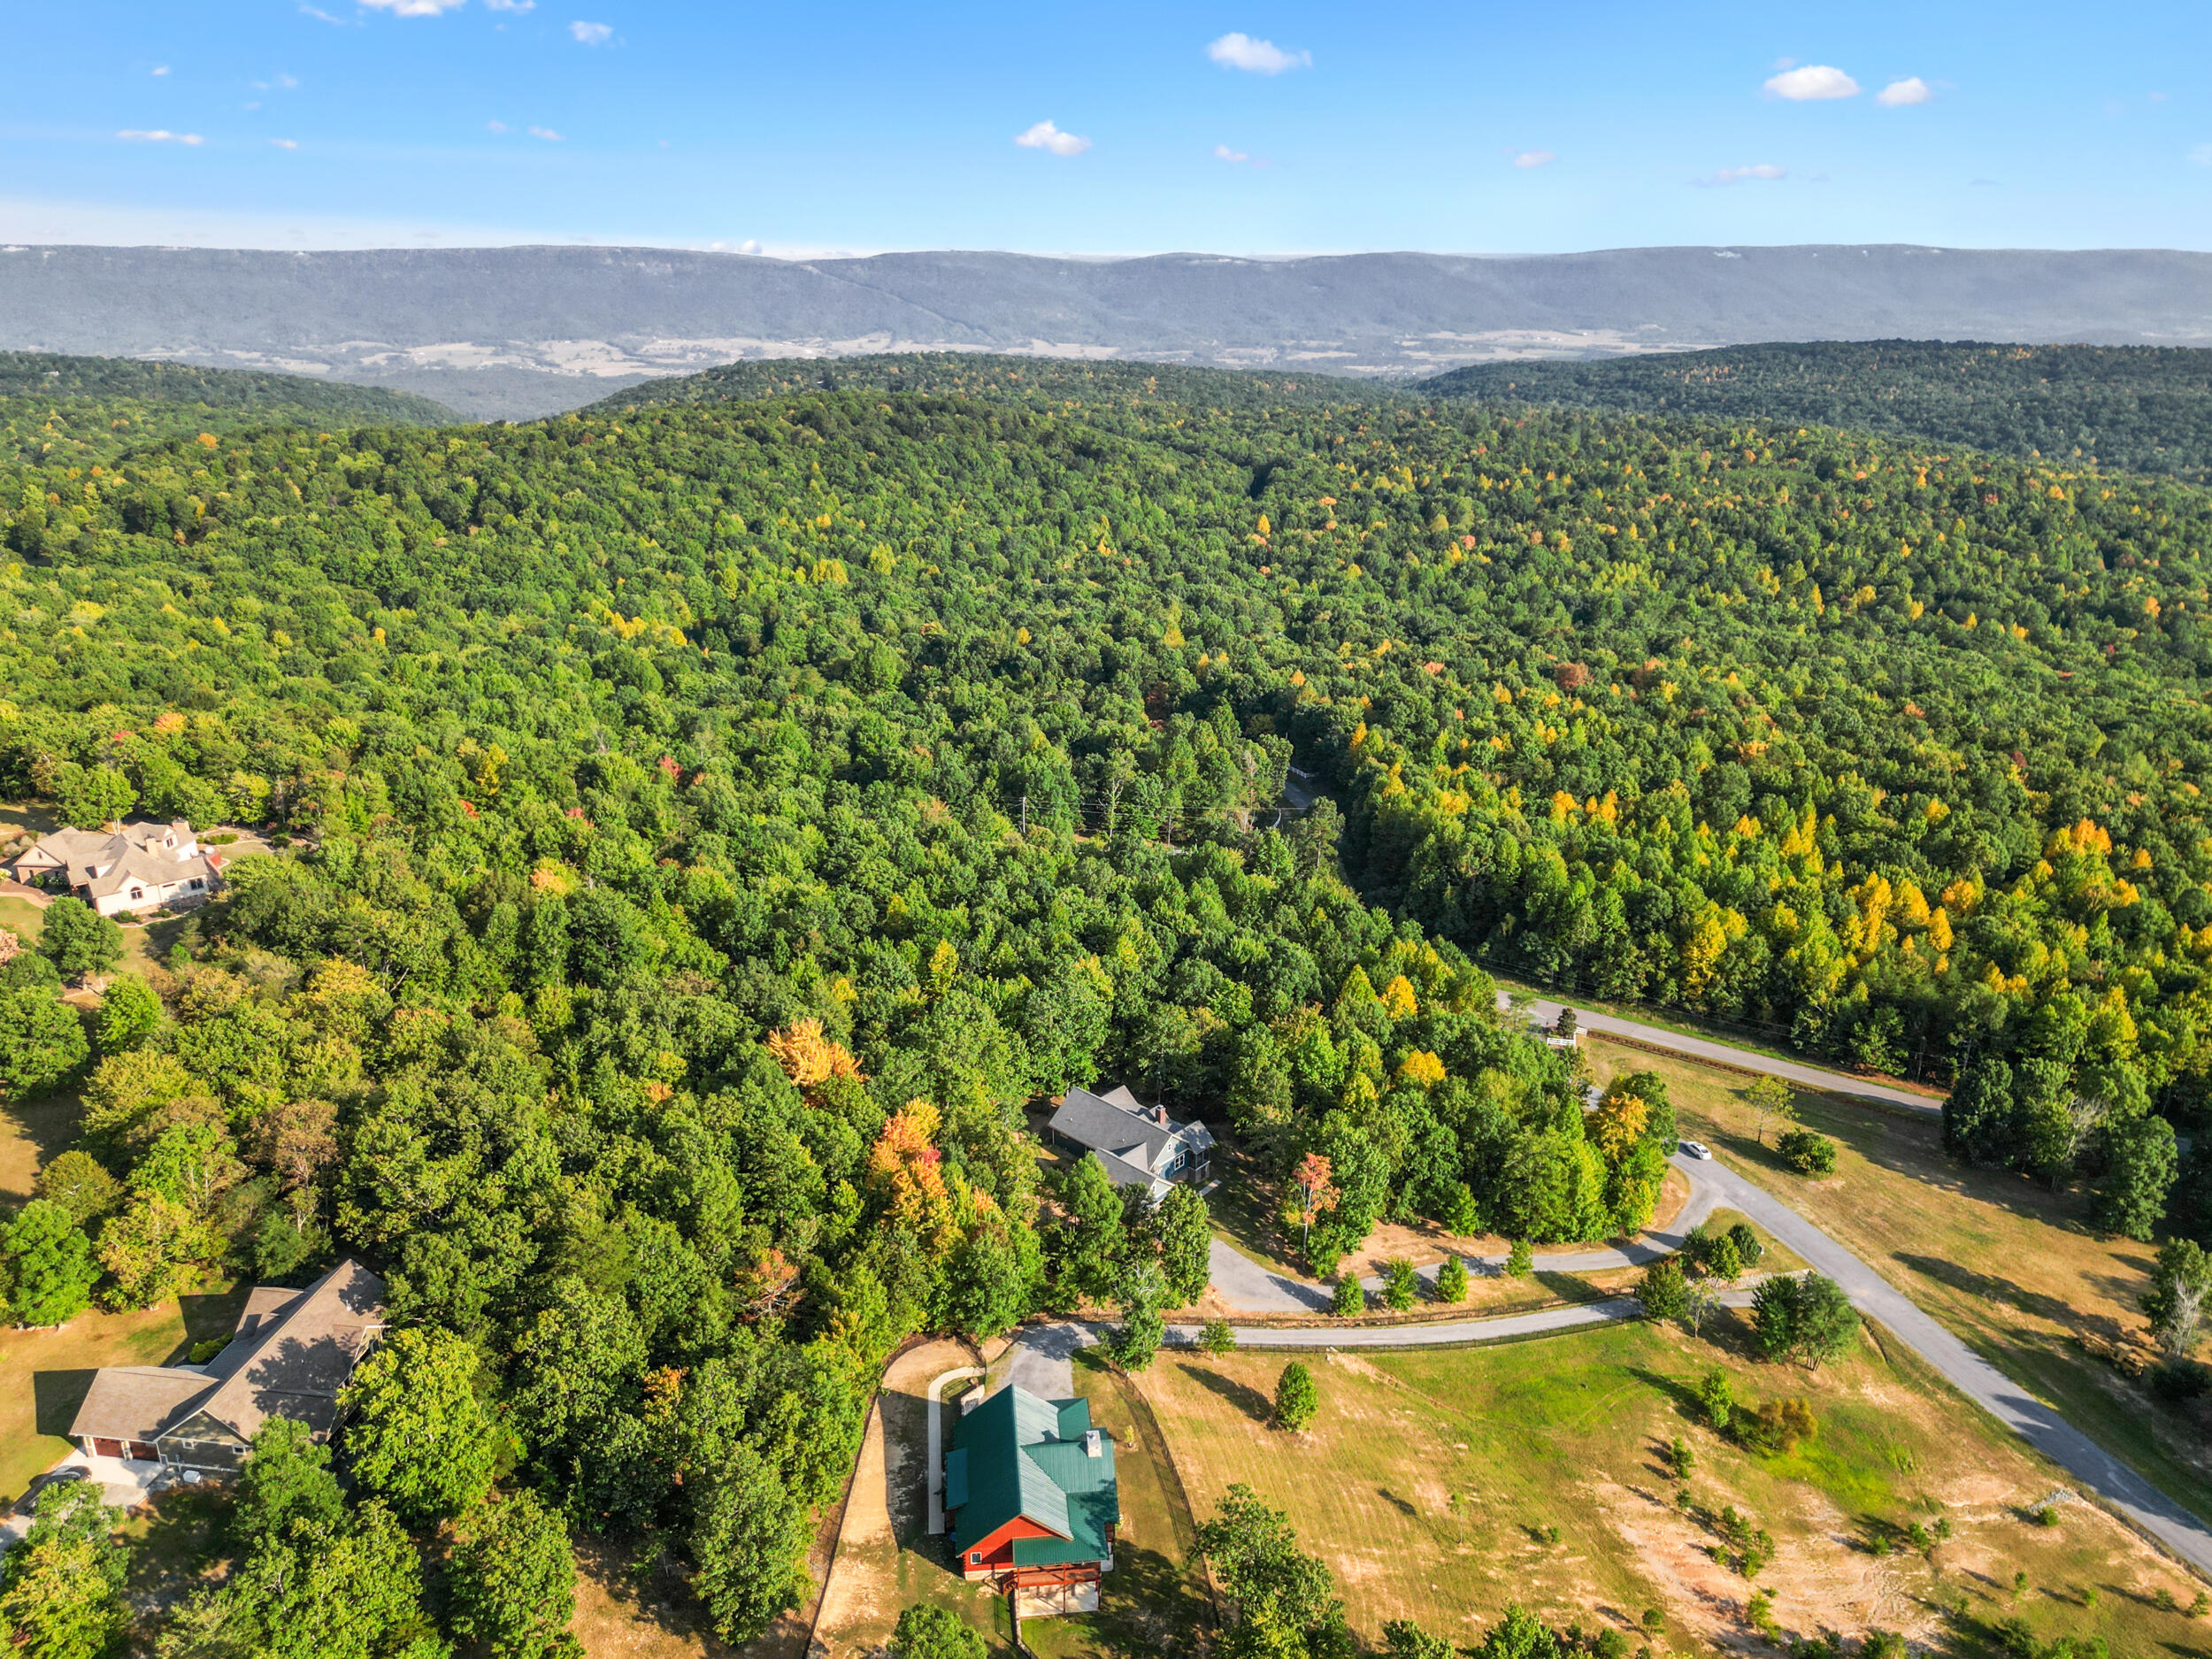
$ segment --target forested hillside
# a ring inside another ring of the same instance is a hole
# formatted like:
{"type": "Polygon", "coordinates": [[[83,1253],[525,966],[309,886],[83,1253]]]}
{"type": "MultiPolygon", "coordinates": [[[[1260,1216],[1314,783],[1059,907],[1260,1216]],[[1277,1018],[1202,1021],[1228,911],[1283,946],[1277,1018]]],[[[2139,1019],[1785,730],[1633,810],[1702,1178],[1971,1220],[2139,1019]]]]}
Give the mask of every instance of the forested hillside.
{"type": "Polygon", "coordinates": [[[0,352],[0,455],[26,464],[83,467],[111,460],[131,449],[207,432],[219,434],[262,425],[328,429],[374,424],[444,425],[458,419],[453,411],[426,397],[293,375],[210,369],[179,364],[27,352],[0,352]]]}
{"type": "MultiPolygon", "coordinates": [[[[81,1083],[88,1108],[73,1198],[118,1306],[161,1298],[214,1262],[271,1277],[360,1251],[388,1275],[403,1323],[384,1400],[444,1401],[429,1428],[360,1429],[362,1487],[419,1528],[471,1509],[500,1470],[467,1447],[513,1436],[511,1490],[697,1571],[695,1591],[733,1640],[791,1604],[806,1515],[842,1481],[876,1365],[916,1329],[993,1333],[1039,1305],[1155,1309],[1203,1283],[1204,1223],[1183,1201],[1124,1231],[1101,1176],[1044,1191],[1020,1109],[1071,1082],[1117,1078],[1238,1130],[1276,1171],[1322,1153],[1340,1195],[1313,1234],[1323,1269],[1386,1212],[1555,1240],[1633,1227],[1649,1216],[1673,1124],[1656,1090],[1586,1119],[1565,1061],[1493,1022],[1487,965],[1789,1024],[1809,1050],[1886,1066],[1971,1061],[1990,1126],[1978,1154],[2099,1183],[2108,1225],[2147,1235],[2160,1222],[2179,1118],[2201,1111],[2212,1049],[2212,853],[2201,785],[2212,757],[2204,492],[1820,432],[1450,406],[1178,403],[1120,382],[1034,403],[871,389],[592,415],[526,426],[193,435],[93,466],[17,470],[4,481],[0,794],[45,799],[79,823],[128,810],[272,826],[290,851],[243,860],[171,959],[167,1003],[81,1032],[35,951],[0,970],[0,1078],[21,1094],[81,1083]],[[1332,792],[1310,815],[1276,807],[1294,757],[1332,792]]],[[[253,1651],[288,1608],[276,1557],[196,1604],[193,1655],[253,1651]]],[[[364,1573],[391,1517],[364,1503],[316,1571],[364,1573]]]]}
{"type": "Polygon", "coordinates": [[[1764,344],[1586,362],[1505,362],[1471,365],[1420,383],[1428,395],[1652,414],[1828,425],[2048,461],[2203,480],[2212,473],[2212,350],[2144,346],[2020,345],[1884,341],[1764,344]]]}
{"type": "Polygon", "coordinates": [[[941,352],[735,362],[694,375],[647,381],[601,400],[582,413],[611,416],[627,410],[757,400],[823,391],[933,393],[1041,404],[1137,403],[1187,405],[1203,410],[1248,410],[1283,404],[1340,406],[1354,403],[1384,404],[1409,401],[1388,384],[1312,373],[1240,372],[1152,363],[941,352]]]}

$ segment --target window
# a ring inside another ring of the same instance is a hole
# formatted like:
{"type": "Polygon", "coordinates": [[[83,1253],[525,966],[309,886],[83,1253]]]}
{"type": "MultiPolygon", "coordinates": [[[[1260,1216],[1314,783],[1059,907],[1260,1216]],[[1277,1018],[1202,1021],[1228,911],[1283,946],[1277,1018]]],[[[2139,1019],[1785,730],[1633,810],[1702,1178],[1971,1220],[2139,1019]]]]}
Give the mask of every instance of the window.
{"type": "Polygon", "coordinates": [[[981,1551],[971,1551],[969,1556],[970,1564],[982,1564],[983,1557],[981,1551]]]}
{"type": "Polygon", "coordinates": [[[134,902],[142,900],[143,896],[142,889],[137,887],[134,887],[130,889],[129,895],[131,900],[134,902]]]}
{"type": "Polygon", "coordinates": [[[204,884],[203,879],[199,878],[191,878],[188,883],[189,888],[194,891],[203,890],[204,884]]]}

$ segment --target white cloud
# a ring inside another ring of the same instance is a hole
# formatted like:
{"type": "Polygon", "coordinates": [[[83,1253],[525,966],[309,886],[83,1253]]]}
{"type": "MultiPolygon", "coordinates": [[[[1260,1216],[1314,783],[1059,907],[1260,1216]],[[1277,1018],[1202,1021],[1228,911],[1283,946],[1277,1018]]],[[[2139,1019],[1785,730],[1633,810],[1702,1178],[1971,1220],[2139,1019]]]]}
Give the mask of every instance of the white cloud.
{"type": "Polygon", "coordinates": [[[273,146],[288,150],[296,150],[299,147],[296,141],[280,138],[273,138],[269,141],[273,146]]]}
{"type": "Polygon", "coordinates": [[[531,125],[526,130],[530,136],[545,142],[564,142],[564,135],[553,129],[531,125]]]}
{"type": "Polygon", "coordinates": [[[1213,152],[1216,158],[1233,164],[1245,162],[1249,160],[1248,153],[1236,150],[1225,144],[1217,144],[1213,152]]]}
{"type": "Polygon", "coordinates": [[[428,17],[436,16],[464,4],[465,0],[359,0],[359,4],[373,8],[391,11],[396,17],[428,17]]]}
{"type": "Polygon", "coordinates": [[[507,124],[493,119],[486,123],[487,131],[495,134],[507,134],[511,129],[507,124]]]}
{"type": "Polygon", "coordinates": [[[1924,81],[1916,76],[1893,81],[1876,95],[1876,102],[1882,106],[1891,108],[1924,104],[1933,96],[1932,90],[1924,81]]]}
{"type": "Polygon", "coordinates": [[[1786,176],[1786,168],[1770,164],[1757,164],[1718,171],[1708,177],[1695,181],[1701,185],[1727,186],[1747,181],[1766,181],[1778,180],[1786,176]]]}
{"type": "Polygon", "coordinates": [[[2212,143],[2203,143],[2196,146],[2189,152],[2189,159],[2197,165],[2212,167],[2212,143]]]}
{"type": "Polygon", "coordinates": [[[1071,157],[1081,154],[1093,146],[1089,138],[1061,131],[1051,119],[1043,119],[1017,136],[1014,141],[1018,146],[1044,150],[1056,156],[1071,157]]]}
{"type": "Polygon", "coordinates": [[[171,73],[171,67],[165,65],[154,67],[150,73],[154,77],[165,77],[171,73]]]}
{"type": "Polygon", "coordinates": [[[312,5],[303,4],[299,6],[300,13],[335,27],[346,27],[342,20],[312,5]]]}
{"type": "Polygon", "coordinates": [[[1556,159],[1555,153],[1546,150],[1534,150],[1516,154],[1511,160],[1515,167],[1524,169],[1534,169],[1543,167],[1556,159]]]}
{"type": "Polygon", "coordinates": [[[162,129],[127,129],[117,132],[117,139],[130,142],[176,142],[189,146],[198,146],[204,143],[204,137],[196,134],[179,134],[162,129]]]}
{"type": "Polygon", "coordinates": [[[526,12],[534,9],[535,0],[485,0],[488,10],[497,12],[526,12]]]}
{"type": "Polygon", "coordinates": [[[1251,73],[1271,75],[1312,65],[1310,52],[1303,50],[1291,52],[1264,39],[1256,39],[1240,32],[1231,32],[1215,40],[1206,48],[1209,58],[1217,64],[1251,73]]]}
{"type": "Polygon", "coordinates": [[[1828,65],[1808,65],[1789,69],[1773,76],[1763,84],[1763,90],[1770,96],[1791,101],[1816,101],[1846,98],[1856,96],[1862,90],[1857,82],[1841,69],[1828,65]]]}
{"type": "Polygon", "coordinates": [[[569,31],[573,38],[581,44],[595,47],[603,44],[612,37],[613,30],[611,27],[603,23],[578,20],[569,24],[569,31]]]}

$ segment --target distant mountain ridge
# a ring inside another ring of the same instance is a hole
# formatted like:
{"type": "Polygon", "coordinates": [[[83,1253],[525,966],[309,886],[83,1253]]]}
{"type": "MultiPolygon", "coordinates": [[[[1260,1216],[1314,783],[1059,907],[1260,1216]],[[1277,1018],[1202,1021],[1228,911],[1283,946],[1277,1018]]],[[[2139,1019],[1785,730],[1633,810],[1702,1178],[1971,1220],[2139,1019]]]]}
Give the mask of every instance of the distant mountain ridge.
{"type": "Polygon", "coordinates": [[[0,348],[136,357],[325,376],[419,393],[473,415],[521,417],[577,406],[643,379],[746,359],[949,349],[1409,377],[1497,357],[1602,356],[1789,339],[1967,338],[2039,342],[2212,344],[2212,255],[2165,250],[1959,250],[1902,245],[1635,249],[1518,258],[1394,252],[1266,260],[1193,254],[1094,261],[981,252],[921,252],[808,262],[650,249],[557,247],[319,252],[14,245],[0,250],[0,348]]]}

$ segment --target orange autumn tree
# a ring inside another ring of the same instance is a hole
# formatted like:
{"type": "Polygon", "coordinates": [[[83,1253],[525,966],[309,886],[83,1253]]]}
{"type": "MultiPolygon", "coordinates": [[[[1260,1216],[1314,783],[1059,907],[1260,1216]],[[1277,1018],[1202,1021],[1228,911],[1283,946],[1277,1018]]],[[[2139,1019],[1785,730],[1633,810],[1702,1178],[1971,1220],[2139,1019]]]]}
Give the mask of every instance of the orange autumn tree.
{"type": "Polygon", "coordinates": [[[1293,1176],[1286,1205],[1302,1227],[1302,1251],[1309,1246],[1312,1222],[1336,1205],[1340,1194],[1333,1179],[1333,1164],[1326,1156],[1310,1151],[1302,1159],[1293,1176]]]}
{"type": "Polygon", "coordinates": [[[914,1099],[889,1120],[867,1157],[866,1179],[871,1191],[885,1198],[889,1215],[916,1233],[927,1237],[941,1237],[954,1225],[952,1202],[942,1165],[942,1151],[933,1141],[941,1122],[937,1107],[924,1099],[914,1099]]]}
{"type": "Polygon", "coordinates": [[[795,1020],[787,1029],[772,1033],[766,1040],[769,1051],[793,1083],[803,1090],[810,1090],[833,1077],[864,1080],[856,1058],[838,1041],[825,1038],[820,1019],[809,1017],[795,1020]]]}

